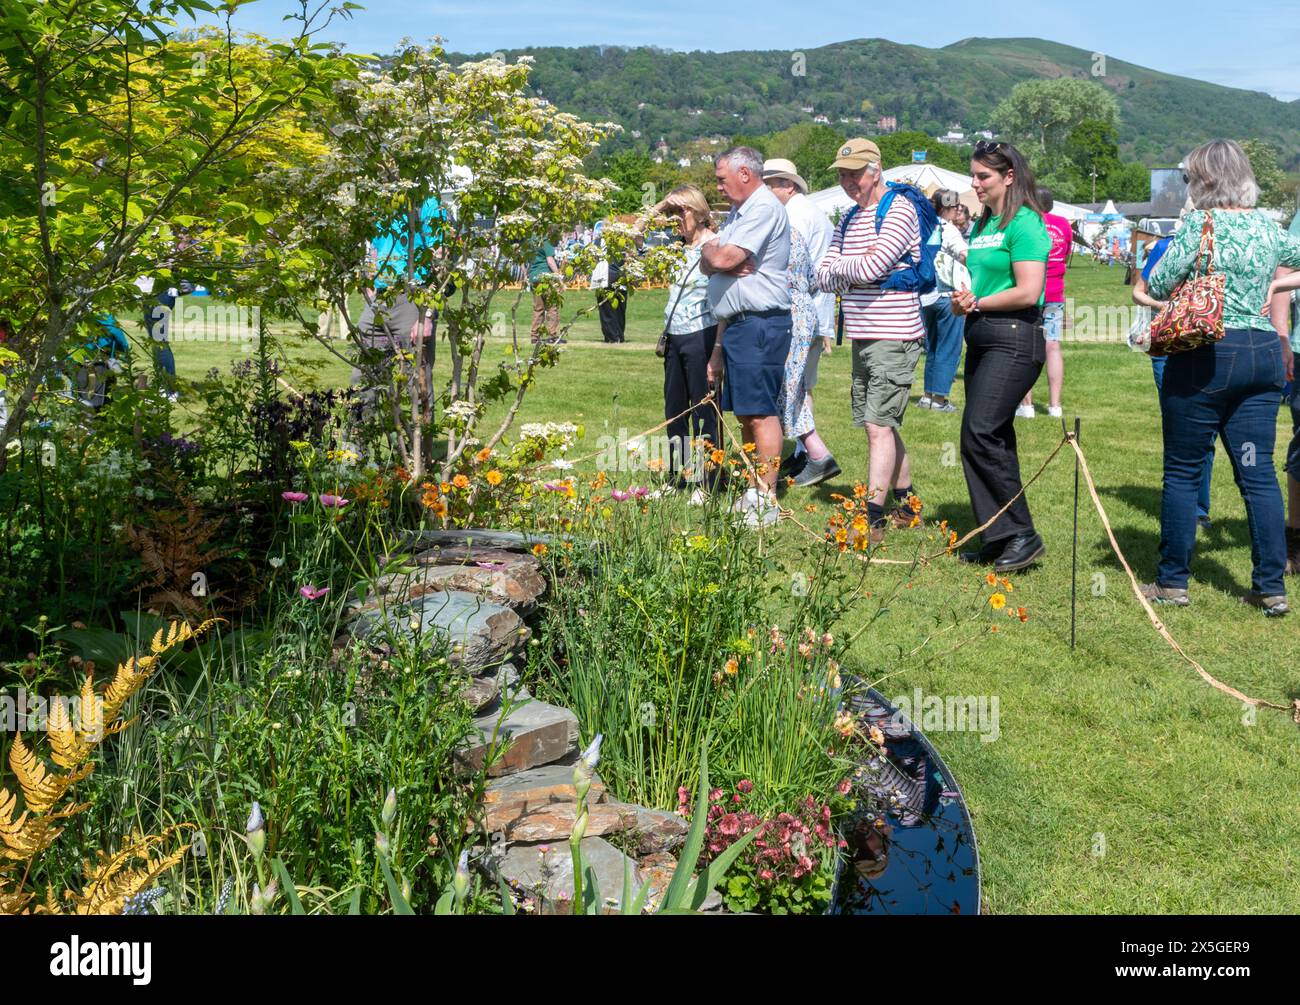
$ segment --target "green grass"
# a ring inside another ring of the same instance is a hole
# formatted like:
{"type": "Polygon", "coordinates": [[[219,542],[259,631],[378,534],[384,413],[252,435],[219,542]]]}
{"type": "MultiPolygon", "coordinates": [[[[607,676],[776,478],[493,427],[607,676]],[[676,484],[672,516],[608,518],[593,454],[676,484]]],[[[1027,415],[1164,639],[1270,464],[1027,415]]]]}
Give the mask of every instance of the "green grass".
{"type": "MultiPolygon", "coordinates": [[[[1029,501],[1050,553],[1039,569],[1016,576],[1011,603],[1029,608],[1029,623],[994,615],[1001,631],[962,645],[950,634],[937,639],[881,686],[885,693],[998,696],[1001,737],[985,744],[975,733],[931,733],[931,738],[952,767],[972,809],[982,859],[986,908],[989,912],[1294,912],[1300,909],[1300,871],[1294,855],[1300,832],[1300,729],[1284,714],[1264,708],[1248,726],[1241,704],[1209,687],[1159,638],[1133,596],[1084,490],[1079,508],[1078,645],[1069,649],[1073,462],[1066,451],[1030,490],[1029,501]],[[1092,853],[1103,835],[1105,854],[1092,853]]],[[[1158,544],[1161,474],[1160,419],[1148,360],[1120,345],[1067,344],[1064,401],[1067,417],[1082,416],[1082,442],[1118,539],[1140,578],[1153,579],[1158,544]]],[[[1285,705],[1300,694],[1300,669],[1295,658],[1296,617],[1271,622],[1236,601],[1249,586],[1250,558],[1245,513],[1221,451],[1213,482],[1214,531],[1198,541],[1190,610],[1160,610],[1173,635],[1215,676],[1249,694],[1285,705]]],[[[638,432],[662,420],[662,366],[651,350],[662,324],[663,291],[637,293],[630,301],[627,345],[603,346],[595,319],[579,322],[559,369],[545,373],[520,414],[520,421],[563,419],[585,422],[590,453],[603,432],[638,432]]],[[[982,588],[981,574],[944,559],[918,572],[877,628],[863,635],[853,656],[868,672],[899,668],[899,652],[912,650],[963,593],[982,588]]],[[[927,521],[946,519],[962,533],[973,525],[956,448],[960,416],[911,409],[903,429],[927,521]]],[[[819,428],[846,472],[837,482],[785,497],[805,522],[822,519],[799,511],[810,500],[828,513],[828,496],[867,476],[866,436],[849,425],[849,356],[841,347],[822,362],[816,397],[819,428]]],[[[1128,302],[1121,272],[1082,264],[1072,268],[1066,291],[1082,305],[1128,302]]],[[[1041,417],[1017,423],[1022,467],[1027,478],[1061,438],[1061,423],[1041,417]]],[[[231,358],[231,346],[182,342],[175,349],[182,374],[196,375],[231,358]]],[[[918,532],[891,532],[885,555],[905,559],[926,543],[918,532]]],[[[1276,462],[1280,465],[1290,432],[1288,415],[1280,410],[1276,462]]],[[[900,567],[878,566],[879,595],[889,591],[900,567]]],[[[313,379],[345,382],[346,368],[332,363],[313,379]]],[[[308,345],[290,352],[299,362],[324,355],[308,345]]],[[[777,547],[800,532],[784,522],[776,532],[777,547]]],[[[290,381],[311,382],[299,363],[290,381]]],[[[576,291],[573,301],[590,304],[590,293],[576,291]]],[[[1035,397],[1046,399],[1045,374],[1035,397]]]]}

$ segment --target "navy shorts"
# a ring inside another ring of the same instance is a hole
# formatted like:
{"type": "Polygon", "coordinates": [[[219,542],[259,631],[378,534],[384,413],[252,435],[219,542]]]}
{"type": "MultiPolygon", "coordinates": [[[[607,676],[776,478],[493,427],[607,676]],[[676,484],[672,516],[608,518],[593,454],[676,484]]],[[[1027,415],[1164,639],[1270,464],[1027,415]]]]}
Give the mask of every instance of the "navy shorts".
{"type": "Polygon", "coordinates": [[[725,370],[720,408],[740,416],[779,416],[781,412],[779,400],[784,380],[785,366],[792,334],[792,320],[788,310],[768,316],[745,314],[729,322],[722,339],[725,370]]]}

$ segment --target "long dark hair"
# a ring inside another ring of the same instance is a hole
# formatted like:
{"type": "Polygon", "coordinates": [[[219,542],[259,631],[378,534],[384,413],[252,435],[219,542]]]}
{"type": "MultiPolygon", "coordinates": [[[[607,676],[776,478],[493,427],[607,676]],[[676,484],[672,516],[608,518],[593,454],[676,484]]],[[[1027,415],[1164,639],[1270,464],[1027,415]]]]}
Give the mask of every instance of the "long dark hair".
{"type": "MultiPolygon", "coordinates": [[[[1027,206],[1041,216],[1042,212],[1038,205],[1037,185],[1031,168],[1025,156],[1013,145],[1005,141],[987,142],[982,141],[976,144],[972,157],[975,161],[996,171],[1004,177],[1009,172],[1014,172],[1014,179],[1004,195],[998,230],[1004,230],[1022,206],[1027,206]]],[[[978,222],[978,232],[983,232],[993,214],[991,209],[985,204],[978,222]]]]}

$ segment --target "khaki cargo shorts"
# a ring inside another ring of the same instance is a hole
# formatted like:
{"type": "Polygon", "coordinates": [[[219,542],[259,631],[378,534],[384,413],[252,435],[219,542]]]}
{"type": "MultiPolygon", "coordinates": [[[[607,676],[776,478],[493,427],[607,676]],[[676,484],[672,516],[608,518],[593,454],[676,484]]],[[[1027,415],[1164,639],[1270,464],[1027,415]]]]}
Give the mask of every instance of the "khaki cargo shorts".
{"type": "Polygon", "coordinates": [[[896,428],[901,426],[916,368],[921,355],[922,340],[861,339],[852,341],[851,403],[853,424],[860,427],[868,424],[896,428]]]}

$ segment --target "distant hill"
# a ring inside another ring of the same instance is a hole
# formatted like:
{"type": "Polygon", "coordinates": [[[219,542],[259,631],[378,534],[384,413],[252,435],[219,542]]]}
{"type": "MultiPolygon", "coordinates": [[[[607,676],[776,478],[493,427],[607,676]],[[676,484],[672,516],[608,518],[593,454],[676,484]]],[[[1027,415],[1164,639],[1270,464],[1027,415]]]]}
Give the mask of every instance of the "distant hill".
{"type": "MultiPolygon", "coordinates": [[[[899,129],[918,129],[937,136],[957,122],[967,131],[985,128],[994,105],[1020,80],[1070,75],[1095,80],[1114,91],[1121,109],[1120,136],[1123,155],[1152,165],[1176,163],[1190,148],[1213,136],[1266,139],[1277,147],[1284,167],[1300,165],[1300,101],[1282,102],[1271,96],[1164,73],[1108,57],[1103,77],[1093,77],[1094,57],[1085,50],[1045,40],[970,38],[936,50],[877,39],[854,40],[802,51],[802,65],[791,51],[682,52],[609,46],[505,50],[508,60],[525,53],[534,56],[533,89],[542,96],[585,119],[618,121],[626,130],[610,149],[648,148],[662,136],[672,145],[697,136],[767,133],[825,114],[831,126],[847,135],[871,131],[880,116],[894,116],[899,129]]],[[[487,54],[452,55],[457,61],[487,54]]]]}

